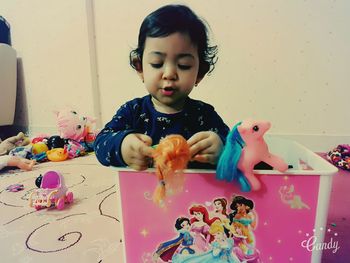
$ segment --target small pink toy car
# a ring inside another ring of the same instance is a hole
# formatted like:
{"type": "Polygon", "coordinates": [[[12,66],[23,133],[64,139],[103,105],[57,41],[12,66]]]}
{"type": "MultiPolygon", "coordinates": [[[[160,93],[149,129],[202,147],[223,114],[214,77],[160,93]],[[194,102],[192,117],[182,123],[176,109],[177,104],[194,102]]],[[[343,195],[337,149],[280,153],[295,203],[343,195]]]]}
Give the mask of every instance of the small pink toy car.
{"type": "Polygon", "coordinates": [[[65,203],[73,203],[73,192],[67,192],[67,188],[65,185],[63,176],[59,172],[55,171],[48,171],[42,175],[41,183],[39,188],[32,192],[29,198],[29,206],[32,207],[34,206],[36,210],[38,210],[46,207],[48,208],[52,206],[56,206],[58,210],[64,209],[65,203]]]}

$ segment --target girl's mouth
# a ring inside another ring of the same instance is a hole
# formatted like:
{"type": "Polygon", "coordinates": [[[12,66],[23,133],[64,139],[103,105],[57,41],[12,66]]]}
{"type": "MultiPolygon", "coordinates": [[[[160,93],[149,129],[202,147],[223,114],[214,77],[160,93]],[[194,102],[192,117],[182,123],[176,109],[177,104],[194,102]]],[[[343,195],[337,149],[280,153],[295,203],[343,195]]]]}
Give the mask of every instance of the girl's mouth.
{"type": "Polygon", "coordinates": [[[164,87],[166,88],[161,89],[162,94],[166,96],[170,96],[174,94],[175,91],[174,88],[168,87],[164,87]]]}

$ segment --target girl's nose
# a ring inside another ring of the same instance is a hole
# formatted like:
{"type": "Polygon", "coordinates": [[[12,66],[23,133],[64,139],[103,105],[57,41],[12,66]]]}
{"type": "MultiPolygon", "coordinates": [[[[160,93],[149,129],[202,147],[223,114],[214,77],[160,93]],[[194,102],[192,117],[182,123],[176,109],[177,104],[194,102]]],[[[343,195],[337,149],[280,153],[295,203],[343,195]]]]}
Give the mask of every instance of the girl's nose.
{"type": "Polygon", "coordinates": [[[162,78],[166,80],[176,80],[178,76],[177,75],[176,67],[175,65],[167,64],[164,66],[164,70],[162,78]]]}

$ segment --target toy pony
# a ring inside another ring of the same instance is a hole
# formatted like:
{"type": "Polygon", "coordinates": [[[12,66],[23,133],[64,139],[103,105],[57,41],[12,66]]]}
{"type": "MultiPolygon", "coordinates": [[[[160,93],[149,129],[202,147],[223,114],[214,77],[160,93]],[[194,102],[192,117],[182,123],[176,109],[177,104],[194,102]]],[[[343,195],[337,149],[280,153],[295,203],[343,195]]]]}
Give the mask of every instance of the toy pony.
{"type": "Polygon", "coordinates": [[[241,190],[246,192],[251,190],[259,190],[261,186],[260,181],[255,176],[253,172],[255,165],[262,161],[270,165],[282,173],[288,169],[288,165],[279,157],[269,152],[268,147],[263,137],[266,132],[271,126],[270,122],[264,121],[257,121],[248,119],[235,125],[228,135],[224,149],[219,159],[216,172],[217,179],[229,181],[237,180],[241,186],[241,190]]]}
{"type": "Polygon", "coordinates": [[[182,172],[187,166],[188,162],[190,159],[190,154],[189,147],[186,140],[180,135],[169,135],[161,140],[154,150],[153,157],[155,164],[156,173],[158,180],[158,185],[153,195],[153,201],[158,204],[162,205],[167,192],[172,191],[176,191],[181,185],[183,181],[182,172]]]}

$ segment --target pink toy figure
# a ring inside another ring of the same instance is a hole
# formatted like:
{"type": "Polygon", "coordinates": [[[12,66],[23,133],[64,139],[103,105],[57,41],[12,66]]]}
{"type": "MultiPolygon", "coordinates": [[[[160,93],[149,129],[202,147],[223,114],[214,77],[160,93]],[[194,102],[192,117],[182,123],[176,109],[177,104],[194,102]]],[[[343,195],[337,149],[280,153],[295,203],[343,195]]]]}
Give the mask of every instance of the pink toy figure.
{"type": "Polygon", "coordinates": [[[55,171],[48,171],[42,176],[37,179],[40,184],[40,188],[33,191],[29,198],[29,206],[32,207],[34,206],[36,210],[47,207],[55,206],[59,210],[64,209],[65,203],[73,203],[73,192],[67,192],[67,188],[64,182],[64,178],[59,172],[55,171]]]}
{"type": "Polygon", "coordinates": [[[260,181],[255,176],[253,172],[255,165],[262,161],[266,163],[281,172],[285,172],[288,168],[288,166],[283,159],[269,152],[268,147],[263,137],[266,132],[271,126],[270,122],[264,121],[257,121],[249,119],[235,125],[234,127],[227,137],[226,144],[219,160],[216,173],[218,179],[230,181],[234,179],[240,183],[242,191],[259,190],[261,186],[260,181]]]}
{"type": "Polygon", "coordinates": [[[59,134],[60,137],[66,139],[71,139],[77,141],[82,141],[87,134],[87,117],[80,116],[76,111],[69,109],[65,109],[57,112],[55,112],[57,116],[57,122],[59,134]]]}
{"type": "Polygon", "coordinates": [[[279,192],[281,199],[282,202],[290,206],[291,209],[304,209],[302,208],[310,209],[310,207],[302,201],[301,196],[294,193],[294,185],[287,186],[285,185],[286,186],[282,186],[279,188],[279,192]]]}

